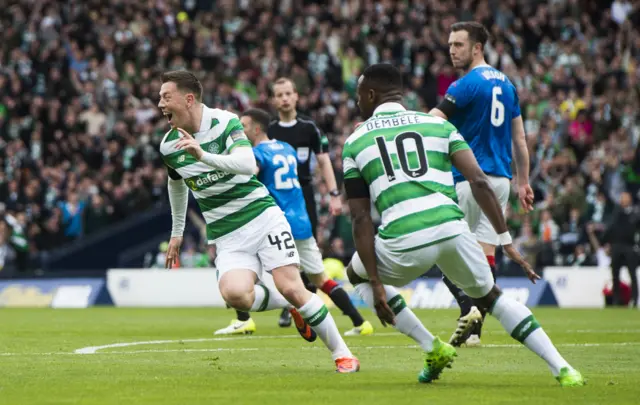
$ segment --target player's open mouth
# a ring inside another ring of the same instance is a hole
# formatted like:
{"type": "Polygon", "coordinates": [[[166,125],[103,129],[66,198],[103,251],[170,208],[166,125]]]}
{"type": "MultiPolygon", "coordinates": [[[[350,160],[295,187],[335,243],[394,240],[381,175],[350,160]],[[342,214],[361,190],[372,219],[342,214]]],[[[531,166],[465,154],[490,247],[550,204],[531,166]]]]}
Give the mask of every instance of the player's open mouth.
{"type": "Polygon", "coordinates": [[[168,121],[171,125],[172,116],[172,113],[166,112],[164,113],[165,119],[166,117],[168,121]]]}

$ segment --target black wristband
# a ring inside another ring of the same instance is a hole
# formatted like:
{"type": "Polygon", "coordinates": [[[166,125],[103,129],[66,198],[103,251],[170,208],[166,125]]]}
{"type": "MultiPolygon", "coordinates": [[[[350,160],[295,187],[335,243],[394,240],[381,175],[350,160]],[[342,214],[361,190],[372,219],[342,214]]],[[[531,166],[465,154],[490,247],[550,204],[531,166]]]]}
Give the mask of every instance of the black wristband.
{"type": "Polygon", "coordinates": [[[331,190],[329,194],[333,197],[336,197],[340,196],[341,193],[340,192],[338,189],[333,189],[335,190],[331,190]]]}

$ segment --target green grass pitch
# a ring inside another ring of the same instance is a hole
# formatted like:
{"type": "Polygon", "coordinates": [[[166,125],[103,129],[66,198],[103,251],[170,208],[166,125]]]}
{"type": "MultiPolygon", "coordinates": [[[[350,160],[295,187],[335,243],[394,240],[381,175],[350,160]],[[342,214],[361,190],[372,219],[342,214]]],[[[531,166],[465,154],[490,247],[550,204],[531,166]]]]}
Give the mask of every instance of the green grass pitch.
{"type": "MultiPolygon", "coordinates": [[[[543,361],[509,338],[494,319],[488,319],[482,348],[461,348],[452,369],[446,370],[434,384],[419,384],[416,377],[422,363],[422,354],[411,340],[381,325],[369,312],[365,314],[377,327],[375,336],[347,338],[347,342],[361,361],[361,372],[349,375],[337,375],[329,354],[319,340],[311,345],[298,337],[294,328],[277,328],[277,312],[254,314],[259,331],[251,337],[214,338],[212,331],[227,325],[233,314],[229,309],[148,309],[93,308],[84,310],[0,309],[0,405],[74,404],[91,405],[113,404],[186,405],[213,404],[431,404],[636,404],[640,403],[640,312],[632,310],[579,310],[537,309],[533,312],[564,355],[588,380],[588,386],[564,390],[555,382],[543,361]],[[95,348],[101,346],[134,342],[148,343],[95,348]],[[93,354],[75,354],[81,348],[93,354]]],[[[416,312],[431,331],[447,340],[455,324],[456,310],[421,310],[416,312]]],[[[334,317],[343,331],[349,326],[348,320],[332,309],[334,317]]]]}

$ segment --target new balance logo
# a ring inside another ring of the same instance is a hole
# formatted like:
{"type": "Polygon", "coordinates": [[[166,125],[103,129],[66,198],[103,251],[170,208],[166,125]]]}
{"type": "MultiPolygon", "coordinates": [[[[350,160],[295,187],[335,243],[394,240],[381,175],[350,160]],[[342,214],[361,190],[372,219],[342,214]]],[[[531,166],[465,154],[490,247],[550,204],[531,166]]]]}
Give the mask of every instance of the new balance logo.
{"type": "Polygon", "coordinates": [[[286,255],[290,258],[291,258],[295,256],[295,252],[291,251],[293,252],[290,252],[286,255]]]}

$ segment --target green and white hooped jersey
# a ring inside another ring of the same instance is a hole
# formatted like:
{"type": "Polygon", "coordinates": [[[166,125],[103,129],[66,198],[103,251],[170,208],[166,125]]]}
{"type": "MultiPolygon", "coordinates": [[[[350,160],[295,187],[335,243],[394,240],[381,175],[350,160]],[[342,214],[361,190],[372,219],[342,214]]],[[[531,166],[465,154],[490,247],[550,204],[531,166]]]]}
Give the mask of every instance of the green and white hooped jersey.
{"type": "Polygon", "coordinates": [[[6,215],[5,220],[9,225],[11,227],[12,231],[10,238],[10,242],[16,251],[24,252],[29,250],[29,244],[23,228],[17,220],[17,219],[10,215],[6,215]]]}
{"type": "Polygon", "coordinates": [[[396,109],[388,112],[384,109],[360,125],[345,143],[343,153],[344,179],[361,178],[368,185],[371,199],[380,215],[382,223],[378,231],[378,237],[396,247],[395,251],[410,251],[459,234],[458,227],[446,225],[464,218],[464,213],[458,206],[452,171],[451,154],[469,147],[455,127],[446,120],[423,113],[396,109]]]}
{"type": "MultiPolygon", "coordinates": [[[[186,151],[178,150],[175,146],[179,139],[179,132],[173,129],[165,135],[160,146],[160,151],[164,162],[174,179],[178,176],[183,179],[198,203],[207,225],[207,238],[210,243],[242,227],[276,204],[264,186],[252,175],[236,175],[217,170],[197,160],[186,151]]],[[[227,154],[239,146],[251,147],[252,146],[244,134],[243,127],[237,115],[225,110],[207,108],[203,104],[203,114],[200,129],[194,136],[205,152],[216,154],[227,154]]]]}

